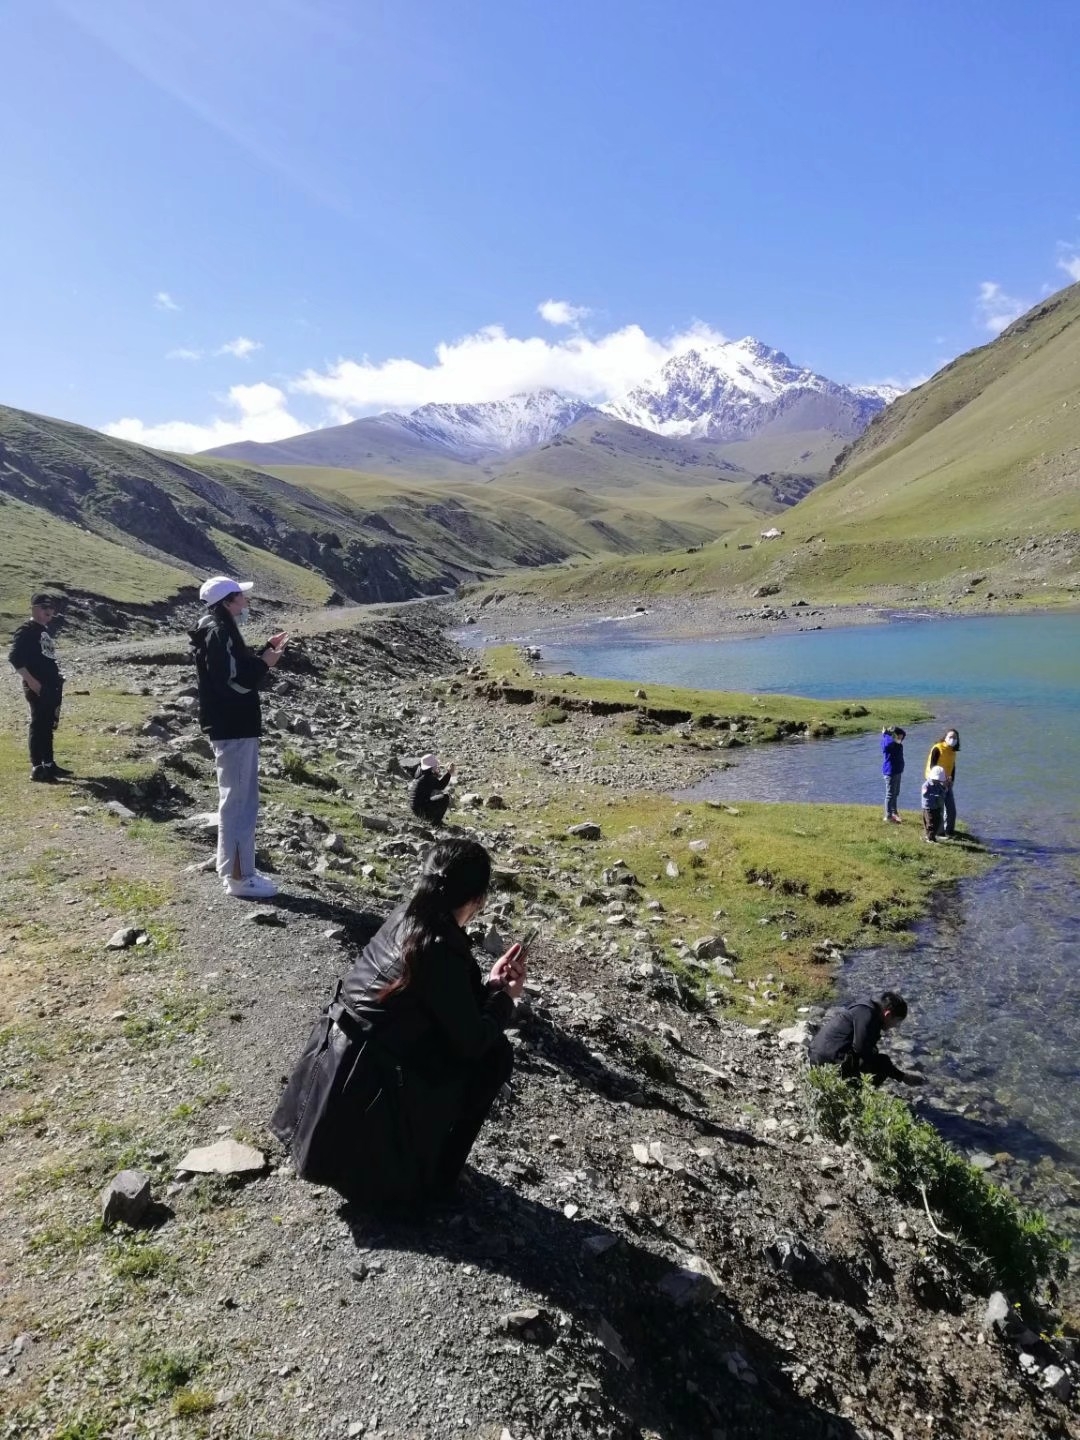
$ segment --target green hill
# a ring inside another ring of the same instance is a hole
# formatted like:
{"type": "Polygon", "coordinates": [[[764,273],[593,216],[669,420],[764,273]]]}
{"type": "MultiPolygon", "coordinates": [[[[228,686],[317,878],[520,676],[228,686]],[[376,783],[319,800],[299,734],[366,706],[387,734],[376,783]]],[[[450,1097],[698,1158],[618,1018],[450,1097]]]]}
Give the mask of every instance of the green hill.
{"type": "Polygon", "coordinates": [[[763,584],[780,586],[779,600],[804,595],[826,600],[895,603],[1069,602],[1080,598],[1080,287],[1073,285],[1036,306],[992,342],[958,358],[922,386],[891,404],[839,458],[830,478],[775,521],[785,532],[779,539],[761,541],[758,525],[744,527],[690,556],[662,556],[576,568],[564,577],[543,576],[545,588],[566,593],[709,590],[747,597],[763,584]]]}
{"type": "Polygon", "coordinates": [[[7,550],[0,583],[0,623],[24,613],[29,592],[46,582],[72,597],[153,612],[160,606],[192,599],[198,578],[218,571],[255,577],[262,595],[286,604],[323,604],[334,595],[353,601],[394,600],[435,593],[515,567],[544,566],[575,558],[694,547],[741,522],[755,508],[777,509],[770,487],[757,487],[754,508],[740,500],[751,481],[739,472],[729,487],[723,465],[712,474],[725,498],[686,507],[684,490],[657,482],[658,500],[634,484],[594,493],[573,485],[542,486],[543,497],[462,466],[464,476],[425,482],[333,469],[260,470],[227,460],[162,454],[63,421],[0,407],[0,497],[7,550]]]}

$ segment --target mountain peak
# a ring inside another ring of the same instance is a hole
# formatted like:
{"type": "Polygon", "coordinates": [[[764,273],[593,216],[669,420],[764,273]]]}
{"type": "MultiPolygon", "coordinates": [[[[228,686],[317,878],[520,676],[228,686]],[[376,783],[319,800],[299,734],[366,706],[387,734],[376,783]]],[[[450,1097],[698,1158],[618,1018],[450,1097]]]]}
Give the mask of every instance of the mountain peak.
{"type": "Polygon", "coordinates": [[[885,405],[882,397],[836,384],[808,369],[795,366],[788,356],[749,335],[737,341],[722,341],[696,347],[668,360],[656,376],[601,409],[617,418],[662,434],[725,441],[745,439],[764,432],[791,433],[797,430],[828,430],[845,439],[859,434],[873,414],[885,405]]]}

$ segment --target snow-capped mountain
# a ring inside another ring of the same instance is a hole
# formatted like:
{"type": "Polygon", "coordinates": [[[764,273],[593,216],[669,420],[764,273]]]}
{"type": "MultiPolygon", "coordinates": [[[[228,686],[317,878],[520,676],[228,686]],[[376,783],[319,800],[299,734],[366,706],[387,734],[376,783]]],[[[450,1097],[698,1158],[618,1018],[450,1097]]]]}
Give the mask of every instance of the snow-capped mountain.
{"type": "Polygon", "coordinates": [[[408,414],[389,412],[375,418],[381,423],[405,432],[421,442],[439,447],[460,458],[473,458],[534,448],[554,438],[580,419],[594,412],[593,406],[550,389],[514,394],[505,400],[464,404],[427,404],[408,414]]]}
{"type": "Polygon", "coordinates": [[[880,394],[842,386],[806,368],[796,367],[786,355],[749,336],[737,342],[727,342],[690,350],[667,361],[655,376],[618,400],[599,407],[609,415],[660,434],[730,442],[768,433],[825,430],[846,438],[857,435],[886,402],[880,394]]]}

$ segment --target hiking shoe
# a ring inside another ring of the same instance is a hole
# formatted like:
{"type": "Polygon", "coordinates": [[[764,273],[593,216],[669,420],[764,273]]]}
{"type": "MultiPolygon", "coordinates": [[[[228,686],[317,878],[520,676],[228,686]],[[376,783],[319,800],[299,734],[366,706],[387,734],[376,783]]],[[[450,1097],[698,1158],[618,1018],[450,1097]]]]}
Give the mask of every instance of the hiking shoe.
{"type": "Polygon", "coordinates": [[[73,778],[74,772],[55,763],[56,762],[50,762],[47,767],[51,772],[54,778],[73,778]]]}
{"type": "Polygon", "coordinates": [[[897,813],[895,813],[889,817],[889,818],[892,823],[896,823],[898,824],[902,823],[902,817],[897,813]]]}
{"type": "Polygon", "coordinates": [[[257,872],[250,876],[239,879],[225,878],[223,882],[225,893],[235,898],[270,899],[278,894],[278,886],[271,880],[257,872]]]}
{"type": "Polygon", "coordinates": [[[31,781],[42,783],[55,783],[55,776],[51,768],[45,765],[37,765],[32,768],[30,777],[31,781]]]}

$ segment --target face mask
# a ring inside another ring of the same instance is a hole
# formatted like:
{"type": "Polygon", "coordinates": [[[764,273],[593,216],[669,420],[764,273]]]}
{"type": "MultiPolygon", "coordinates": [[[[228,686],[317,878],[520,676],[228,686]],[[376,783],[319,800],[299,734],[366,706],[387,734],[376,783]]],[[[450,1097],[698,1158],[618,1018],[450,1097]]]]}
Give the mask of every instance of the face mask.
{"type": "Polygon", "coordinates": [[[955,737],[947,737],[945,743],[951,748],[956,748],[958,743],[957,738],[955,737]]]}

